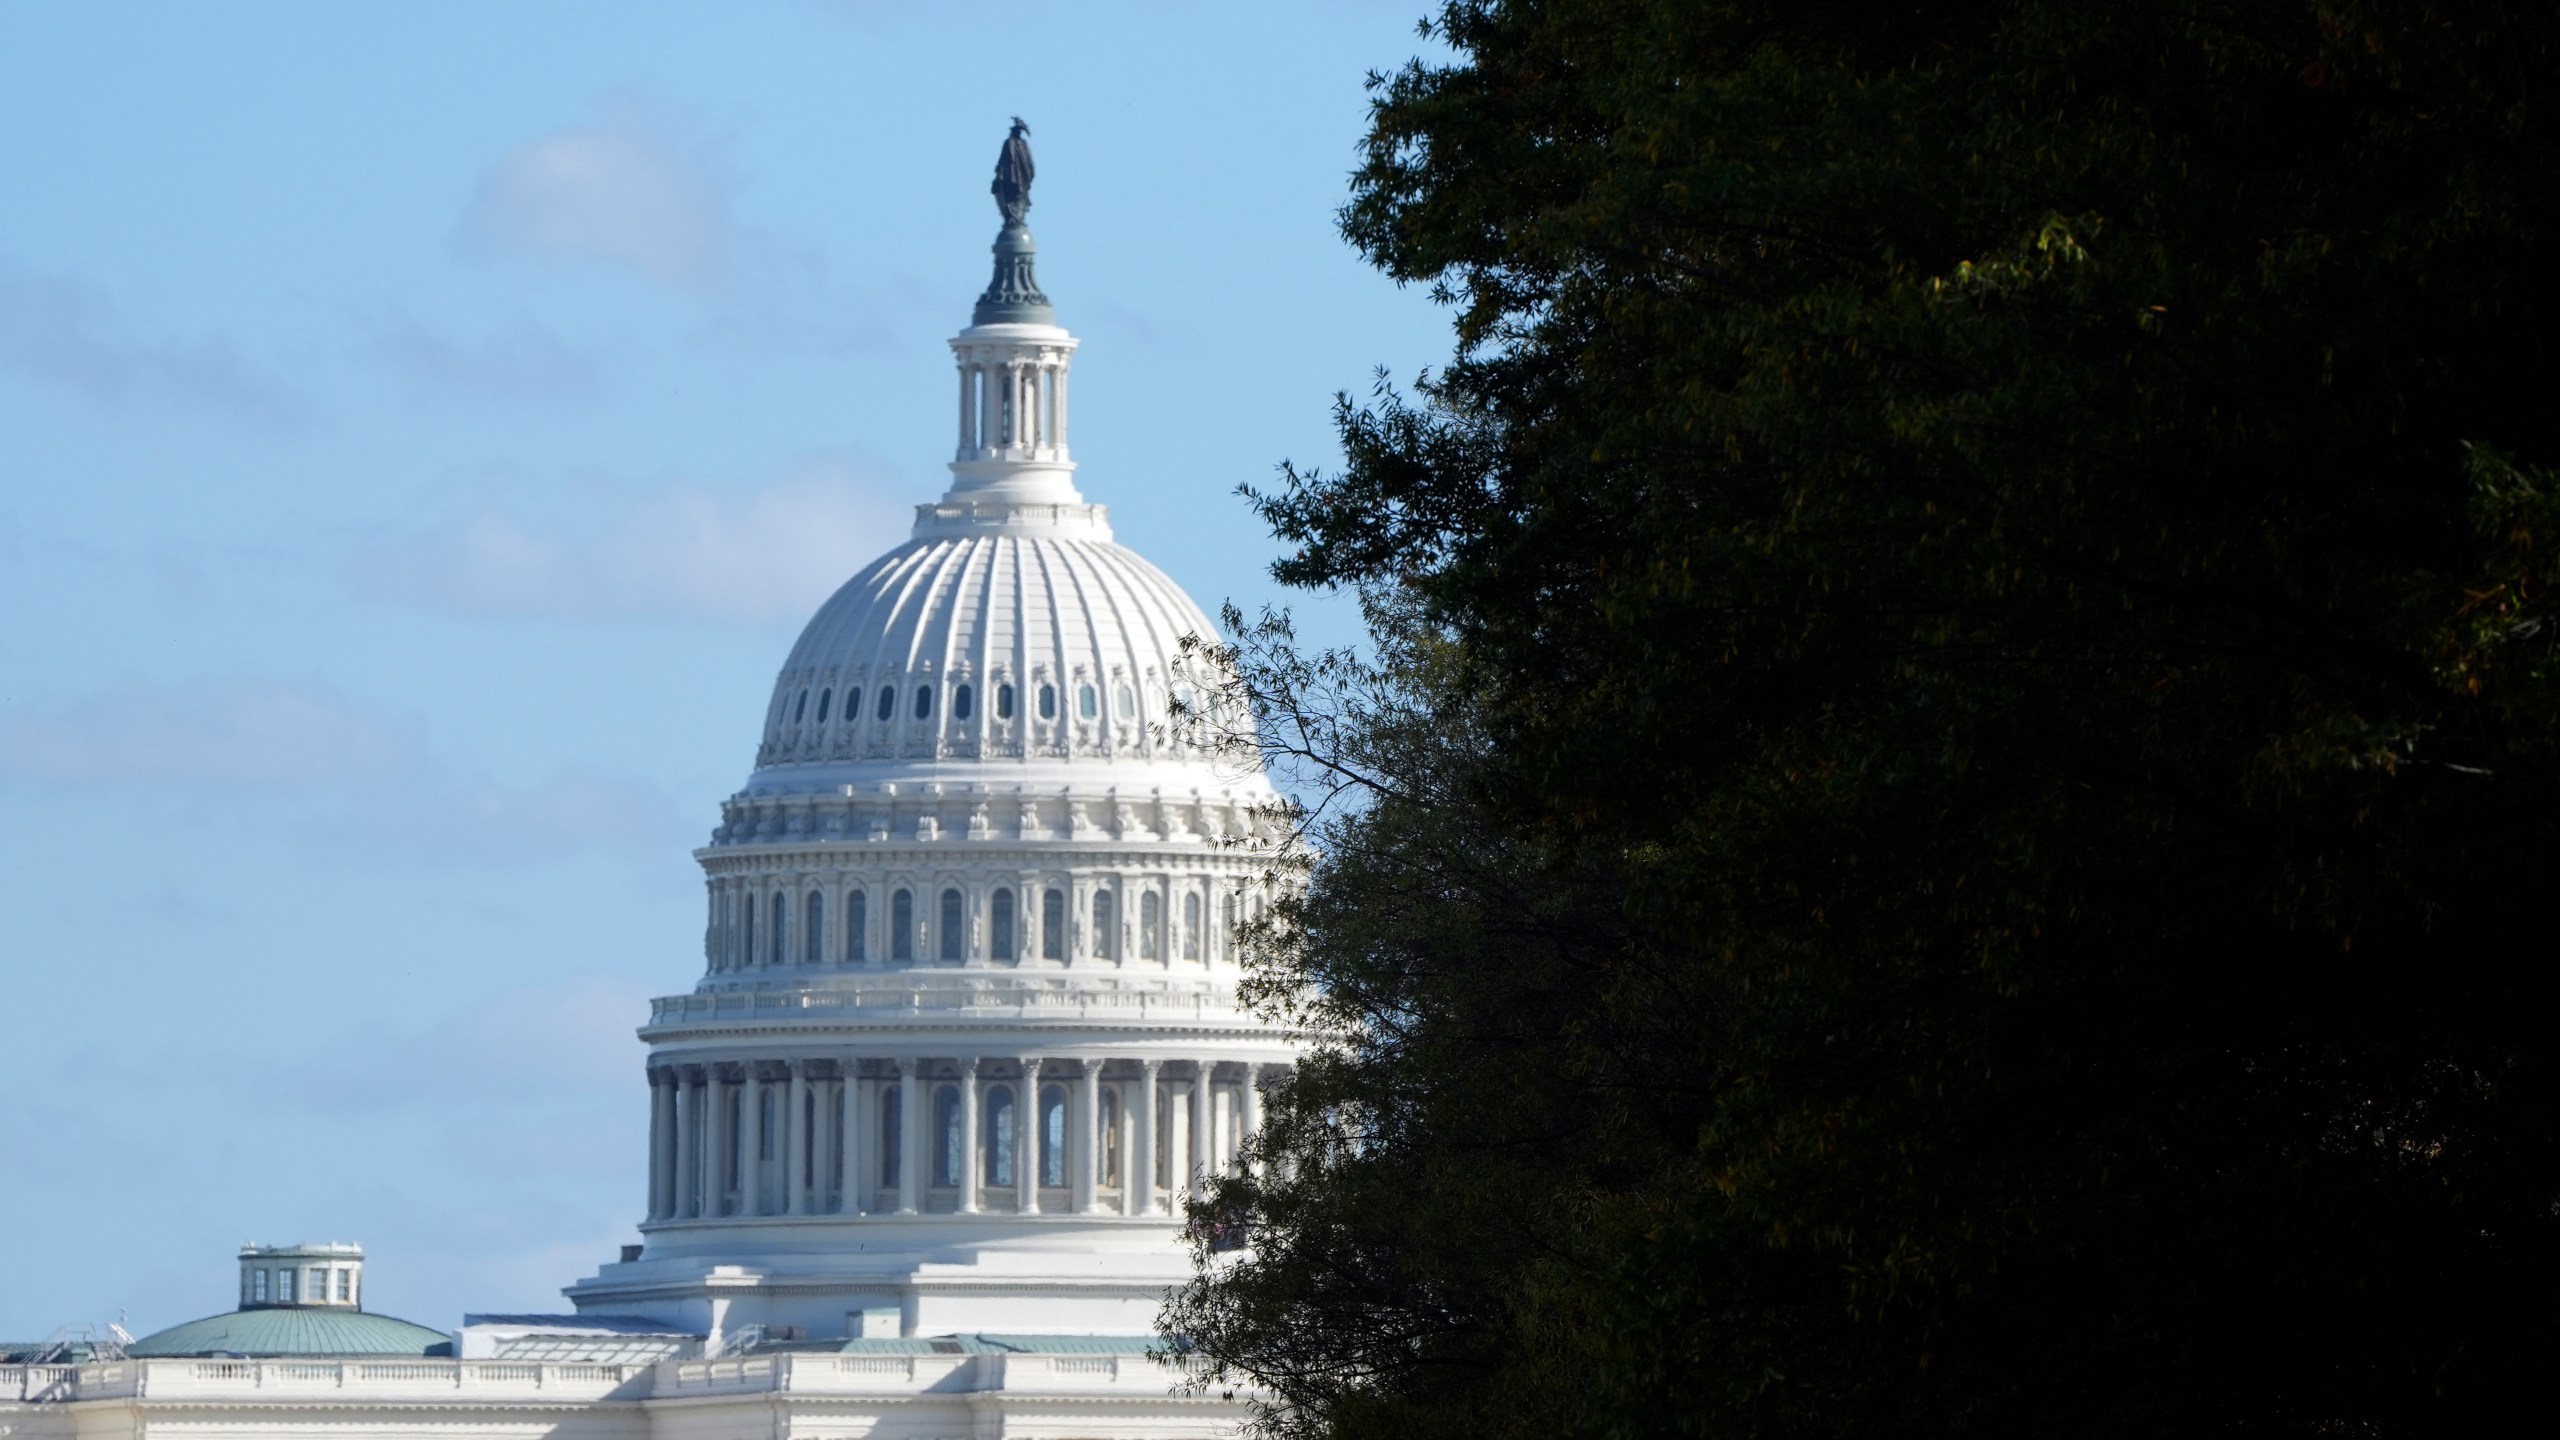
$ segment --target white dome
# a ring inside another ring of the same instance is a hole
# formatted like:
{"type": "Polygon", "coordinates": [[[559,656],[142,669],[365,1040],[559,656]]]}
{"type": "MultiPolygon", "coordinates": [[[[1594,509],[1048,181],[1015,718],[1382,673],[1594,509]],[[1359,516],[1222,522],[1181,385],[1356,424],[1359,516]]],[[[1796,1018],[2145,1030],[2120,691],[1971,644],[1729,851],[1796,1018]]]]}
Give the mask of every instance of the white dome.
{"type": "Polygon", "coordinates": [[[918,537],[867,565],[830,598],[806,627],[777,678],[750,793],[805,792],[927,767],[946,778],[957,769],[989,768],[991,782],[1024,768],[1197,765],[1204,757],[1167,737],[1168,700],[1193,694],[1205,661],[1183,651],[1185,637],[1213,642],[1216,631],[1203,611],[1161,570],[1110,539],[1097,506],[977,506],[947,503],[922,508],[918,537]]]}
{"type": "Polygon", "coordinates": [[[1176,700],[1220,698],[1189,638],[1216,639],[1210,620],[1163,572],[1112,540],[1102,508],[1082,500],[1066,443],[1071,334],[1053,324],[1029,272],[1029,235],[1010,217],[978,321],[952,341],[960,388],[952,487],[919,510],[914,537],[858,571],[807,624],[776,680],[753,774],[696,856],[706,878],[703,978],[651,1007],[652,1150],[645,1251],[572,1290],[580,1309],[699,1325],[782,1324],[815,1336],[925,1335],[995,1327],[1135,1337],[1188,1271],[1183,1198],[1241,1163],[1266,1079],[1296,1062],[1308,1040],[1245,1004],[1242,930],[1288,882],[1272,868],[1276,797],[1253,752],[1201,745],[1170,723],[1176,700]]]}

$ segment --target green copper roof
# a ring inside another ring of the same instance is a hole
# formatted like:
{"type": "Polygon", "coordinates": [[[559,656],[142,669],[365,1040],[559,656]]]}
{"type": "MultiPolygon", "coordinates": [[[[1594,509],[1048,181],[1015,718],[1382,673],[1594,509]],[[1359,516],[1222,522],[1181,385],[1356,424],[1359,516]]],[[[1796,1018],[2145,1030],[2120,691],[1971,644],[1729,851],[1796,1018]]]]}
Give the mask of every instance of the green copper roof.
{"type": "Polygon", "coordinates": [[[357,1311],[320,1308],[269,1308],[229,1312],[186,1322],[141,1338],[127,1349],[133,1356],[184,1356],[218,1353],[258,1356],[418,1355],[450,1354],[450,1335],[392,1317],[357,1311]]]}

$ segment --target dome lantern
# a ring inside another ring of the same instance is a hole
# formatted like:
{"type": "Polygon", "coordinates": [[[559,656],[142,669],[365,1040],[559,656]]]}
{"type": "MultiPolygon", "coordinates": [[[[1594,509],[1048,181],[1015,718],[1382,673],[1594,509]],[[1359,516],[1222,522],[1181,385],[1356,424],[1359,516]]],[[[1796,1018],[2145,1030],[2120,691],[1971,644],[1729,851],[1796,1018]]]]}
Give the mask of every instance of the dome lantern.
{"type": "Polygon", "coordinates": [[[1018,117],[999,157],[993,189],[1005,223],[994,244],[995,274],[974,308],[971,326],[950,341],[958,368],[959,410],[952,485],[939,505],[920,507],[917,534],[946,533],[954,528],[1069,529],[1107,539],[1099,507],[1085,506],[1074,485],[1067,446],[1068,366],[1077,342],[1056,320],[1034,274],[1036,246],[1025,223],[1033,170],[1026,127],[1018,117]]]}

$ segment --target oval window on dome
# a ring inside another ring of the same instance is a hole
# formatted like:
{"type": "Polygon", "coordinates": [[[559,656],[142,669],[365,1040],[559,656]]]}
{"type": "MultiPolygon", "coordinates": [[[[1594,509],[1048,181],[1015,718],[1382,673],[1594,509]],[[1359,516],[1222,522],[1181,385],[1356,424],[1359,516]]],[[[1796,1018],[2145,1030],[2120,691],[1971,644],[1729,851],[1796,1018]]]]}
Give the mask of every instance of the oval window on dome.
{"type": "Polygon", "coordinates": [[[1038,687],[1038,717],[1044,720],[1055,720],[1057,712],[1057,699],[1055,686],[1044,683],[1038,687]]]}
{"type": "Polygon", "coordinates": [[[951,709],[952,717],[958,721],[966,721],[970,719],[973,711],[973,695],[971,686],[965,683],[954,687],[951,709]]]}
{"type": "Polygon", "coordinates": [[[885,722],[893,718],[896,692],[894,686],[884,686],[879,689],[875,717],[879,721],[885,722]]]}
{"type": "Polygon", "coordinates": [[[1080,718],[1090,720],[1097,717],[1099,708],[1098,696],[1095,687],[1089,684],[1079,686],[1078,697],[1078,709],[1080,718]]]}
{"type": "Polygon", "coordinates": [[[843,708],[843,717],[848,724],[858,719],[861,712],[861,705],[863,694],[861,687],[848,687],[846,704],[843,708]]]}
{"type": "Polygon", "coordinates": [[[995,711],[997,720],[1010,721],[1014,716],[1015,701],[1014,688],[1009,682],[997,686],[995,694],[995,711]]]}
{"type": "Polygon", "coordinates": [[[913,710],[914,718],[921,720],[930,718],[932,711],[932,686],[918,686],[915,692],[913,710]]]}
{"type": "Polygon", "coordinates": [[[1135,704],[1132,687],[1125,682],[1115,688],[1115,712],[1118,718],[1126,720],[1134,716],[1135,704]]]}
{"type": "Polygon", "coordinates": [[[832,695],[832,689],[821,689],[816,716],[816,722],[821,725],[827,723],[832,695]]]}
{"type": "Polygon", "coordinates": [[[798,695],[794,708],[793,723],[799,723],[805,718],[809,699],[809,692],[804,688],[798,695]]]}

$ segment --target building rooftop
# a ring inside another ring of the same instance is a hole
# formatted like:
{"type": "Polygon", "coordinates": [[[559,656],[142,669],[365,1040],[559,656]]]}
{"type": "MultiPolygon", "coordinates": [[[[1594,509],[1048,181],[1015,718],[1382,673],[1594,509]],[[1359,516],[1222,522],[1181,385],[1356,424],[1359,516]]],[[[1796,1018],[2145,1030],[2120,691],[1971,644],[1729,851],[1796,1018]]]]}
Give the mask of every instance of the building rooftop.
{"type": "Polygon", "coordinates": [[[452,1340],[448,1334],[389,1316],[330,1308],[264,1308],[222,1313],[172,1326],[135,1341],[127,1352],[136,1357],[170,1357],[215,1354],[254,1356],[451,1355],[452,1340]]]}

